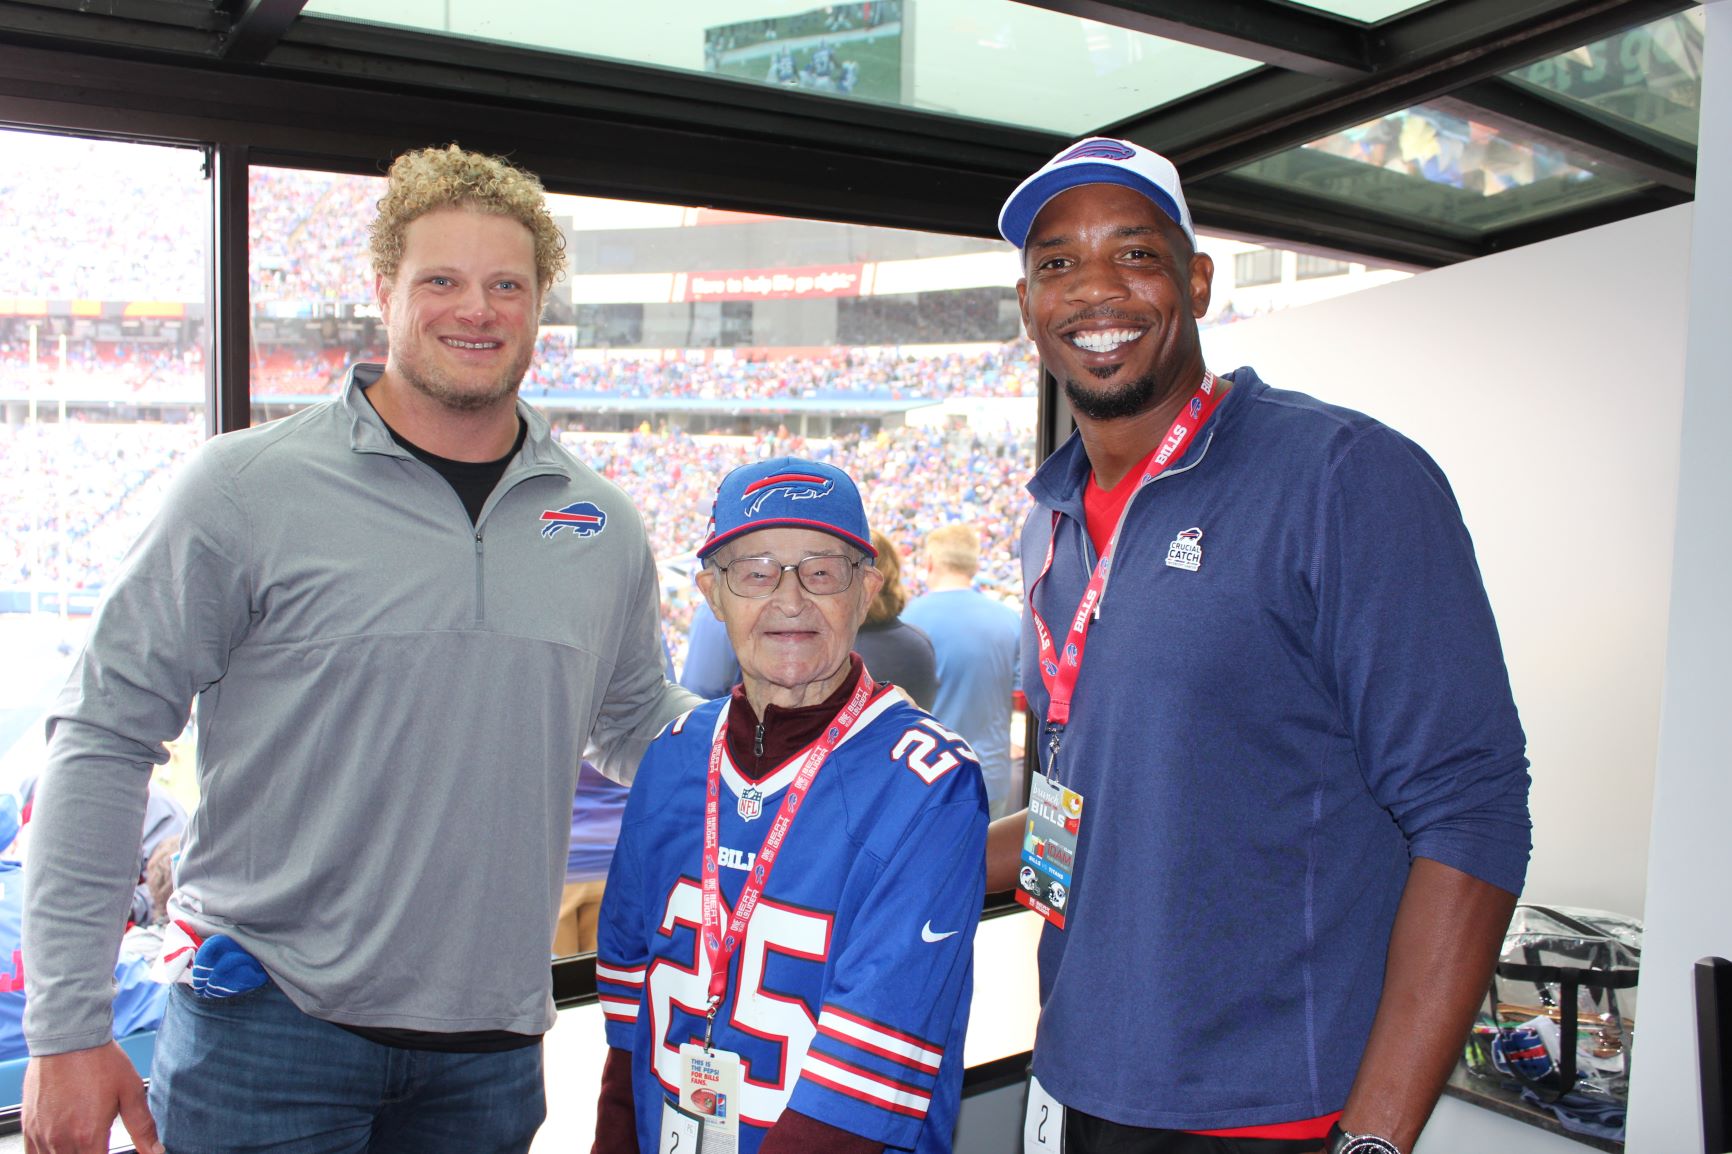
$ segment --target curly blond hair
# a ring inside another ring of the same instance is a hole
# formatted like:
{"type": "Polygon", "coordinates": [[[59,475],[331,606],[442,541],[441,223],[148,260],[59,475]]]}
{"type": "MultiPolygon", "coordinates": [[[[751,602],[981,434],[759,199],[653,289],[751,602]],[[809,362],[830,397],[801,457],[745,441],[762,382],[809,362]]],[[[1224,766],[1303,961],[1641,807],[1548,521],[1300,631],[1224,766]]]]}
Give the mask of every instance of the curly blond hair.
{"type": "Polygon", "coordinates": [[[566,266],[565,240],[547,209],[544,188],[536,176],[501,159],[466,151],[454,143],[441,148],[425,148],[402,153],[389,168],[387,193],[378,203],[378,215],[369,227],[373,272],[389,281],[395,277],[402,258],[407,225],[433,210],[455,207],[508,217],[522,223],[533,235],[539,292],[542,298],[566,266]]]}

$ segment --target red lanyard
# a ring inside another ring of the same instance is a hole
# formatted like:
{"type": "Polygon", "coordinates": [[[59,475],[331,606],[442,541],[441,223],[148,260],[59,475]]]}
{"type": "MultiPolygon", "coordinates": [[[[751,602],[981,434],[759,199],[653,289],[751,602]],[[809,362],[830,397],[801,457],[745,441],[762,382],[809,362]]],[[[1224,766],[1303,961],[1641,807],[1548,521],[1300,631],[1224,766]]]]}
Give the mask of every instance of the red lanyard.
{"type": "MultiPolygon", "coordinates": [[[[724,750],[727,709],[717,719],[708,768],[702,865],[702,891],[703,945],[712,970],[708,987],[710,1023],[727,990],[729,961],[741,942],[797,811],[823,763],[856,723],[878,689],[864,669],[850,699],[813,746],[791,784],[763,842],[723,936],[720,916],[719,857],[719,824],[720,768],[724,750]]],[[[709,1046],[709,1029],[706,1025],[705,1048],[709,1046]]]]}
{"type": "Polygon", "coordinates": [[[1052,566],[1060,514],[1055,512],[1045,561],[1028,594],[1029,609],[1037,636],[1041,675],[1050,699],[1045,719],[1052,734],[1050,749],[1056,755],[1058,740],[1056,728],[1068,724],[1075,686],[1079,675],[1090,625],[1097,618],[1117,545],[1136,493],[1159,476],[1178,457],[1195,432],[1205,424],[1223,395],[1215,390],[1216,377],[1207,371],[1191,400],[1183,407],[1161,442],[1139,466],[1143,473],[1131,498],[1127,500],[1112,534],[1095,567],[1078,608],[1070,623],[1061,657],[1046,623],[1035,607],[1034,593],[1052,566]]]}

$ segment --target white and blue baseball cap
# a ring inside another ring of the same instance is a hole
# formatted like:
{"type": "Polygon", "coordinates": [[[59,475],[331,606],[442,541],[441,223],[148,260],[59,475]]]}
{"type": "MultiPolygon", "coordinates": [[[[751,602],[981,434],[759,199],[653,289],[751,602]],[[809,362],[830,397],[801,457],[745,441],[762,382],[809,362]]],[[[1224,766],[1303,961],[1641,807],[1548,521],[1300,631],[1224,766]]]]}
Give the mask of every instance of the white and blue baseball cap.
{"type": "Polygon", "coordinates": [[[1054,197],[1072,188],[1089,184],[1118,184],[1143,194],[1179,226],[1195,246],[1193,223],[1175,166],[1163,156],[1130,141],[1095,136],[1067,148],[1018,186],[1001,208],[998,221],[999,233],[1019,250],[1025,247],[1030,228],[1043,207],[1054,197]]]}
{"type": "Polygon", "coordinates": [[[828,533],[862,550],[869,557],[876,558],[860,493],[848,474],[834,465],[796,457],[781,457],[739,466],[724,477],[717,490],[708,536],[696,553],[702,561],[731,539],[760,529],[778,527],[810,529],[828,533]]]}

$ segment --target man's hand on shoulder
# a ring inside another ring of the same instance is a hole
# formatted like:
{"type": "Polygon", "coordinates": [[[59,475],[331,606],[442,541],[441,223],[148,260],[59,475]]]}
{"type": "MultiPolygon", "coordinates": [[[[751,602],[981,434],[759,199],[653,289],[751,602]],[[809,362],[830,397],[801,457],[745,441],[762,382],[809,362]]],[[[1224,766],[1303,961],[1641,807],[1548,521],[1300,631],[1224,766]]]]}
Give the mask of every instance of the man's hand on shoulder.
{"type": "Polygon", "coordinates": [[[139,1154],[163,1154],[140,1077],[117,1043],[111,1042],[103,1046],[32,1059],[25,1075],[23,1098],[23,1126],[26,1154],[106,1154],[112,1121],[118,1114],[139,1154]]]}

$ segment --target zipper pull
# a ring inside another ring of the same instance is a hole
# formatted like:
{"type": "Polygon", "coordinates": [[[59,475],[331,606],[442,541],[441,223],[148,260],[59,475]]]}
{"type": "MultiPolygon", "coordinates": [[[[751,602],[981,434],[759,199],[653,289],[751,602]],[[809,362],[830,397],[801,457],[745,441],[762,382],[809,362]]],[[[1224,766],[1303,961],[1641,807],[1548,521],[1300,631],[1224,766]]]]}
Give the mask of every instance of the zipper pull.
{"type": "Polygon", "coordinates": [[[764,748],[765,724],[760,720],[756,726],[754,744],[754,755],[760,758],[764,756],[764,748]]]}

